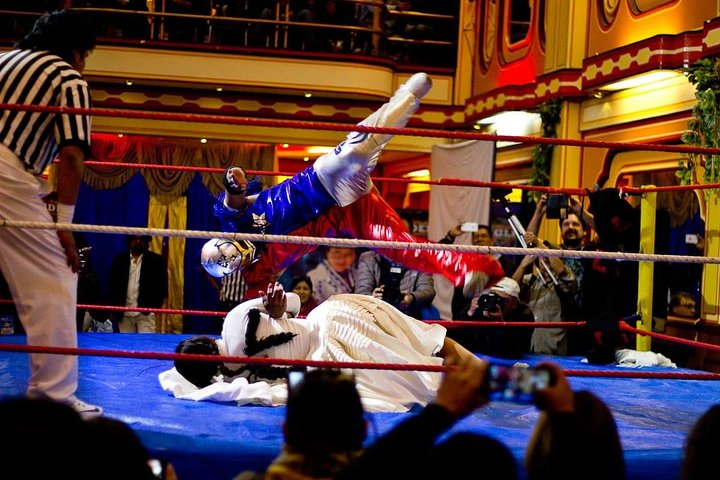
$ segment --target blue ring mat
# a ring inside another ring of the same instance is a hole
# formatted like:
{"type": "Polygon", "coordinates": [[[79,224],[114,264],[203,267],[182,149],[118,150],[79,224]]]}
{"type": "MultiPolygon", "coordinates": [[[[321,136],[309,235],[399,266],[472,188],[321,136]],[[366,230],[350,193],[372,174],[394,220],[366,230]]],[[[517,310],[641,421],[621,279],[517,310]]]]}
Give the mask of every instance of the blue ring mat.
{"type": "MultiPolygon", "coordinates": [[[[167,360],[81,356],[80,361],[80,384],[77,394],[83,400],[103,406],[107,415],[127,422],[138,434],[153,456],[171,461],[182,480],[208,479],[229,480],[242,470],[263,470],[278,453],[282,442],[282,425],[285,407],[242,406],[178,400],[162,390],[156,376],[173,365],[167,360]]],[[[604,377],[569,377],[573,390],[591,390],[608,404],[617,422],[624,451],[629,479],[675,480],[679,478],[683,446],[687,433],[699,416],[720,400],[720,381],[616,378],[604,377]]],[[[450,432],[470,431],[486,434],[505,442],[522,465],[525,447],[538,416],[535,406],[500,401],[492,402],[456,424],[450,432]]],[[[173,352],[178,342],[190,335],[80,333],[79,344],[82,348],[144,352],[173,352]]],[[[29,370],[27,353],[0,352],[0,397],[24,395],[29,370]]],[[[370,413],[368,443],[413,413],[370,413]]],[[[552,357],[528,356],[522,360],[532,364],[542,359],[549,359],[568,369],[625,371],[629,369],[615,366],[600,367],[583,364],[580,357],[552,357]]],[[[25,335],[0,335],[2,344],[25,344],[25,335]]],[[[695,372],[694,370],[642,367],[639,372],[695,372]]]]}

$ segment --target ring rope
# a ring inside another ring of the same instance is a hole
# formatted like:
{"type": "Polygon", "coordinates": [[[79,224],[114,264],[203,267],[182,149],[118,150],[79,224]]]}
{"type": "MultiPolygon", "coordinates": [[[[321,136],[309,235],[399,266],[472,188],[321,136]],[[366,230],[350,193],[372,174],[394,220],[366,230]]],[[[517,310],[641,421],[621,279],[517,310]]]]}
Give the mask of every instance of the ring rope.
{"type": "MultiPolygon", "coordinates": [[[[422,180],[410,178],[402,178],[371,176],[372,181],[387,183],[422,184],[444,186],[458,186],[500,188],[506,188],[547,193],[563,193],[572,195],[585,196],[591,193],[591,189],[557,187],[519,184],[510,184],[502,182],[471,180],[458,178],[444,177],[432,180],[422,180]]],[[[108,167],[118,167],[144,169],[214,173],[223,173],[225,169],[213,167],[206,167],[154,164],[89,160],[84,162],[85,166],[108,167]]],[[[646,187],[623,187],[618,189],[621,196],[623,193],[639,195],[655,192],[678,191],[712,189],[720,188],[720,183],[646,187]]],[[[246,170],[247,174],[261,176],[293,176],[297,172],[291,172],[256,170],[246,170]]]]}
{"type": "Polygon", "coordinates": [[[42,106],[0,103],[0,110],[26,111],[128,118],[133,119],[146,119],[195,123],[225,124],[248,126],[303,129],[314,130],[347,131],[437,138],[475,140],[502,141],[535,144],[559,145],[627,150],[653,151],[715,155],[720,154],[720,148],[697,147],[688,145],[667,145],[644,143],[616,142],[527,136],[505,135],[471,132],[449,131],[438,129],[426,129],[390,127],[374,127],[365,125],[287,120],[272,120],[243,117],[221,117],[214,115],[124,111],[120,116],[116,110],[92,108],[42,106]]]}
{"type": "Polygon", "coordinates": [[[581,258],[659,262],[710,264],[720,264],[720,257],[691,256],[618,252],[570,250],[537,248],[462,245],[429,243],[401,242],[355,239],[281,235],[234,233],[228,232],[131,227],[109,226],[82,224],[0,220],[0,227],[11,228],[42,229],[85,232],[194,238],[213,238],[308,245],[321,245],[345,247],[358,247],[415,250],[446,250],[458,252],[485,254],[531,255],[540,257],[581,258]]]}
{"type": "Polygon", "coordinates": [[[619,322],[620,329],[629,332],[658,339],[658,340],[681,344],[711,351],[720,352],[720,346],[703,342],[695,341],[653,332],[643,330],[632,327],[624,322],[619,322]]]}
{"type": "MultiPolygon", "coordinates": [[[[587,322],[505,322],[452,320],[420,320],[425,323],[432,324],[437,324],[449,328],[478,327],[519,327],[554,328],[572,328],[585,326],[587,322]]],[[[128,311],[146,313],[175,314],[188,315],[211,316],[223,316],[227,315],[228,311],[216,311],[181,309],[116,306],[91,304],[78,304],[76,308],[81,309],[102,310],[123,312],[128,311]]],[[[14,300],[10,299],[0,299],[0,304],[14,304],[14,300]]]]}
{"type": "MultiPolygon", "coordinates": [[[[69,355],[79,355],[162,360],[183,360],[230,363],[295,366],[303,366],[321,368],[345,368],[358,369],[443,372],[448,368],[440,365],[384,363],[364,362],[346,362],[315,360],[300,360],[276,358],[206,355],[137,351],[123,351],[115,350],[24,345],[0,344],[0,351],[11,352],[39,353],[69,355]]],[[[586,377],[695,380],[720,380],[720,374],[714,373],[674,372],[645,372],[616,370],[610,371],[568,369],[564,371],[567,376],[586,377]]]]}

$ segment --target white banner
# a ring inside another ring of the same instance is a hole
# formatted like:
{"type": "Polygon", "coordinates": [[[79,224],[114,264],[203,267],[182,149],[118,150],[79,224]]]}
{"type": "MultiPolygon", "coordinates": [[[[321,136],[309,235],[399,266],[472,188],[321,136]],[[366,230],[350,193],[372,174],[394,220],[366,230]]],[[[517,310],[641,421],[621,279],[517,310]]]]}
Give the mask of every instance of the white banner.
{"type": "MultiPolygon", "coordinates": [[[[482,225],[489,225],[491,197],[489,188],[477,187],[441,186],[433,185],[430,192],[429,211],[428,238],[435,242],[443,238],[450,229],[463,222],[476,222],[482,225]]],[[[480,181],[492,181],[494,176],[495,152],[495,143],[487,141],[470,141],[459,143],[434,145],[431,154],[431,176],[434,181],[443,178],[456,178],[480,181]]],[[[434,277],[436,294],[433,304],[439,311],[441,319],[452,319],[451,304],[454,288],[451,282],[437,273],[434,277]]],[[[455,240],[455,244],[471,244],[471,233],[464,233],[455,240]]]]}

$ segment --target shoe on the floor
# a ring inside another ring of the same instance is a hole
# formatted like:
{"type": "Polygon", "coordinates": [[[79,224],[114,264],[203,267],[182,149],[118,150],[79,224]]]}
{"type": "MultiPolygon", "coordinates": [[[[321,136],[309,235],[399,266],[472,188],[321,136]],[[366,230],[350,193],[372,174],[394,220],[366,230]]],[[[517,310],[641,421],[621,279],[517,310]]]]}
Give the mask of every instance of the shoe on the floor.
{"type": "Polygon", "coordinates": [[[86,419],[98,417],[102,416],[104,412],[102,408],[98,406],[87,403],[81,400],[74,396],[72,396],[68,399],[64,403],[68,405],[81,415],[82,418],[86,419]]]}
{"type": "Polygon", "coordinates": [[[432,86],[432,81],[426,73],[421,72],[415,74],[409,78],[407,82],[404,83],[404,87],[412,93],[419,100],[421,99],[428,93],[432,86]]]}
{"type": "Polygon", "coordinates": [[[474,298],[482,293],[486,286],[489,280],[489,276],[483,272],[477,271],[470,271],[465,274],[465,282],[463,288],[463,294],[466,299],[474,298]]]}

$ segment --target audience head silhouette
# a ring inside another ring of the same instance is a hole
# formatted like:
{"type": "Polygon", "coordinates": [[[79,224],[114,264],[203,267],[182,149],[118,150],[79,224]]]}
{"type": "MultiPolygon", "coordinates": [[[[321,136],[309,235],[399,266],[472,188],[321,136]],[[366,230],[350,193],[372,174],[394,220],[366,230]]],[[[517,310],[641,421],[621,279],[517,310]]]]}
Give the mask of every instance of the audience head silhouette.
{"type": "Polygon", "coordinates": [[[607,405],[591,392],[585,391],[574,392],[574,409],[572,413],[554,413],[542,412],[527,448],[525,462],[529,480],[567,480],[580,478],[596,480],[607,479],[624,480],[626,476],[622,447],[614,418],[607,405]]]}
{"type": "Polygon", "coordinates": [[[85,425],[87,438],[86,445],[101,446],[102,452],[107,452],[107,455],[95,454],[87,457],[88,465],[105,480],[151,480],[156,479],[149,464],[150,458],[148,451],[130,426],[122,421],[106,417],[100,417],[87,420],[85,425]]]}
{"type": "Polygon", "coordinates": [[[689,433],[685,443],[684,458],[681,473],[681,480],[699,480],[717,477],[718,471],[718,466],[716,458],[718,445],[720,441],[720,403],[713,406],[698,419],[689,433]]]}
{"type": "Polygon", "coordinates": [[[302,381],[289,387],[288,401],[284,431],[286,445],[295,452],[311,456],[324,456],[330,453],[360,450],[366,437],[366,426],[364,416],[364,409],[353,377],[338,370],[318,369],[306,373],[302,381]]]}
{"type": "Polygon", "coordinates": [[[476,470],[481,465],[483,469],[482,479],[487,480],[518,480],[518,465],[514,456],[507,446],[500,441],[486,435],[469,432],[459,432],[453,434],[432,448],[419,471],[421,480],[435,480],[445,478],[465,478],[468,472],[476,470]]]}

